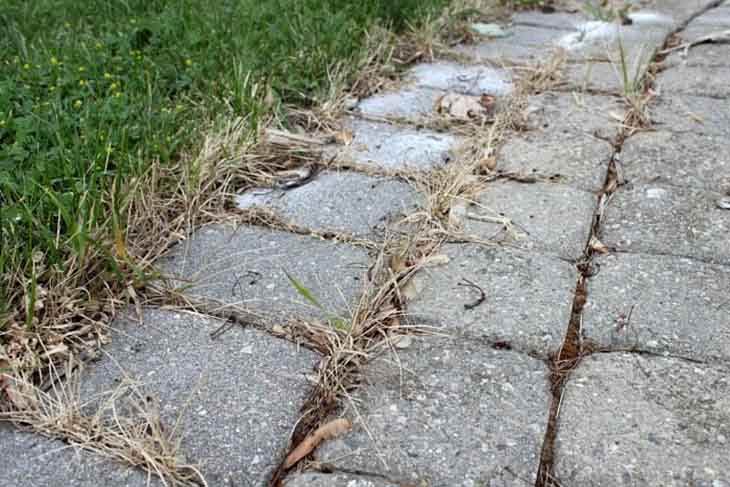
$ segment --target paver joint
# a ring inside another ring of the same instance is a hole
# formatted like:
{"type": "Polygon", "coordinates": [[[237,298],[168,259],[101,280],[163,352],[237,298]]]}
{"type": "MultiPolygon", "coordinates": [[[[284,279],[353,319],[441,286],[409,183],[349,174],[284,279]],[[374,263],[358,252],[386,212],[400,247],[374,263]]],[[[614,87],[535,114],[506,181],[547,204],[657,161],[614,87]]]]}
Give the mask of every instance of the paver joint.
{"type": "MultiPolygon", "coordinates": [[[[592,13],[524,11],[502,25],[496,37],[454,47],[454,57],[412,66],[399,84],[358,102],[340,121],[352,140],[324,147],[323,158],[354,170],[323,169],[302,185],[286,189],[251,188],[236,197],[239,209],[263,208],[295,228],[216,224],[201,228],[159,263],[165,283],[191,302],[204,303],[211,316],[160,308],[128,310],[113,322],[114,338],[99,360],[86,366],[79,393],[82,400],[115,388],[126,377],[136,378],[143,393],[160,401],[159,418],[168,429],[182,431],[177,459],[195,463],[210,486],[274,485],[354,487],[435,486],[730,486],[730,374],[730,106],[728,84],[730,44],[710,42],[706,35],[730,28],[730,5],[725,1],[642,0],[626,17],[596,6],[592,13]],[[452,122],[435,109],[446,94],[470,104],[524,98],[526,127],[506,127],[491,155],[491,167],[467,165],[477,120],[452,122]],[[320,434],[301,468],[284,470],[282,461],[301,439],[337,416],[352,426],[345,434],[320,434]],[[524,73],[552,58],[563,63],[549,87],[530,90],[524,73]],[[435,182],[461,170],[477,183],[467,194],[457,183],[438,194],[435,182]],[[325,410],[316,425],[305,424],[326,389],[340,399],[339,408],[325,410]],[[390,272],[379,293],[372,290],[384,255],[373,249],[385,249],[390,272]],[[652,128],[626,126],[631,109],[644,109],[652,128]],[[433,225],[425,233],[417,222],[433,225]],[[417,273],[403,277],[411,264],[417,273]]],[[[4,424],[0,428],[0,485],[159,485],[155,476],[48,438],[4,424]]]]}

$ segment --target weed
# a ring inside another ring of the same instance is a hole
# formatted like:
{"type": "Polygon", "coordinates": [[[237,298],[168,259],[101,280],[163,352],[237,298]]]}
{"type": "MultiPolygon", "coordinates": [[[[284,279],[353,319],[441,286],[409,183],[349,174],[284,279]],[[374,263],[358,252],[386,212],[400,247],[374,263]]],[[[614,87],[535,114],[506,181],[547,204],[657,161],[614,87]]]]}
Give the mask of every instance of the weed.
{"type": "Polygon", "coordinates": [[[335,314],[330,313],[315,296],[313,292],[283,268],[283,271],[292,285],[300,295],[306,299],[311,304],[326,314],[328,323],[335,329],[341,331],[347,331],[350,327],[347,320],[335,314]]]}

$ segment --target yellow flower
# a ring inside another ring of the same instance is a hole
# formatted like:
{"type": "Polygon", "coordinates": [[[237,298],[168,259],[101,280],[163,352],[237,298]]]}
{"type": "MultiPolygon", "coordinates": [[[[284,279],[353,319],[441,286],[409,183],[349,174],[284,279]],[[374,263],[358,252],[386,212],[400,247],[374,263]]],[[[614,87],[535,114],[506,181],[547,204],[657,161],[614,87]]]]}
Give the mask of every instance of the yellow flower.
{"type": "Polygon", "coordinates": [[[6,125],[6,121],[4,120],[0,120],[0,127],[4,127],[6,125]]]}
{"type": "Polygon", "coordinates": [[[118,84],[115,82],[114,82],[110,85],[110,89],[112,90],[116,90],[118,88],[118,84]]]}
{"type": "Polygon", "coordinates": [[[66,28],[70,28],[71,26],[72,25],[68,22],[64,22],[64,27],[66,28]]]}
{"type": "Polygon", "coordinates": [[[96,42],[95,46],[97,49],[101,49],[103,47],[102,43],[98,42],[96,42]]]}
{"type": "Polygon", "coordinates": [[[79,86],[83,86],[82,87],[86,85],[87,84],[86,80],[82,79],[80,79],[79,82],[79,86]]]}
{"type": "Polygon", "coordinates": [[[78,109],[82,106],[82,102],[81,100],[77,100],[73,103],[73,107],[77,109],[78,109]]]}
{"type": "Polygon", "coordinates": [[[112,151],[112,145],[110,144],[108,144],[106,148],[107,155],[108,153],[109,155],[112,151]]]}
{"type": "Polygon", "coordinates": [[[112,77],[112,75],[110,73],[106,72],[105,71],[104,75],[103,75],[105,79],[111,79],[112,77]]]}
{"type": "Polygon", "coordinates": [[[26,62],[23,66],[24,69],[27,70],[31,69],[31,65],[27,63],[26,62]]]}
{"type": "Polygon", "coordinates": [[[54,66],[59,64],[59,63],[58,59],[54,56],[55,57],[51,57],[50,62],[54,66]]]}
{"type": "Polygon", "coordinates": [[[121,96],[121,93],[119,92],[115,92],[114,94],[113,92],[113,97],[117,98],[121,96]]]}
{"type": "Polygon", "coordinates": [[[51,86],[49,89],[50,92],[54,92],[56,88],[55,86],[51,86]]]}
{"type": "Polygon", "coordinates": [[[79,72],[85,72],[86,70],[86,68],[82,66],[81,65],[78,69],[79,72]]]}
{"type": "Polygon", "coordinates": [[[192,66],[193,63],[191,59],[186,59],[185,64],[188,66],[192,66]]]}
{"type": "Polygon", "coordinates": [[[179,104],[177,105],[176,106],[176,110],[180,111],[184,109],[183,105],[179,104]]]}

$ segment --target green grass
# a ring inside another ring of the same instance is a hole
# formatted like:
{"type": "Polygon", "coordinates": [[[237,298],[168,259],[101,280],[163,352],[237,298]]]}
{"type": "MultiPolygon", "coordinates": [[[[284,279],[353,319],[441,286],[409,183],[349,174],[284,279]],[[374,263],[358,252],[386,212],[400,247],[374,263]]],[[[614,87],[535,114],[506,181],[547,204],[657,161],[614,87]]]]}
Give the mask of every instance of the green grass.
{"type": "MultiPolygon", "coordinates": [[[[202,138],[201,129],[218,120],[246,117],[250,130],[281,101],[306,105],[327,88],[327,72],[335,63],[357,58],[363,46],[365,33],[375,25],[387,25],[397,30],[445,4],[447,0],[202,0],[8,0],[0,11],[0,246],[0,330],[13,320],[34,327],[35,302],[44,289],[43,283],[66,275],[66,286],[85,288],[91,296],[104,280],[123,279],[123,270],[112,256],[126,222],[126,210],[135,194],[130,189],[147,175],[152,165],[174,166],[183,154],[195,153],[202,138]],[[270,90],[265,104],[261,86],[270,90]]],[[[145,190],[173,190],[177,182],[170,179],[145,190]]]]}

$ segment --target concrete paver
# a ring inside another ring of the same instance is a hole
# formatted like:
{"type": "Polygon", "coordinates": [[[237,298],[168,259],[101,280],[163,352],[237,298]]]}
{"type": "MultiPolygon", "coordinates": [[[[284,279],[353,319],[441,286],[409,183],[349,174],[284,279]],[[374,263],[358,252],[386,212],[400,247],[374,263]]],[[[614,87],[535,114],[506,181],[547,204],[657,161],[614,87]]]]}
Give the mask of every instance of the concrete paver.
{"type": "Polygon", "coordinates": [[[718,203],[723,194],[691,188],[670,186],[658,184],[648,184],[619,190],[612,198],[604,214],[602,241],[608,246],[624,252],[649,253],[691,257],[722,264],[730,264],[730,212],[719,208],[718,203]]]}
{"type": "Polygon", "coordinates": [[[617,119],[621,121],[624,108],[617,100],[608,97],[585,95],[579,97],[566,93],[545,93],[529,99],[529,130],[509,135],[499,152],[498,169],[511,172],[515,171],[530,174],[534,173],[547,176],[559,176],[560,181],[592,192],[601,189],[605,179],[607,163],[614,149],[608,141],[597,138],[602,136],[607,138],[617,130],[617,119]]]}
{"type": "Polygon", "coordinates": [[[337,148],[336,156],[341,160],[350,160],[360,163],[387,169],[407,169],[426,170],[443,166],[454,159],[454,152],[461,142],[458,137],[450,134],[393,125],[355,118],[346,118],[343,123],[345,127],[353,132],[353,141],[349,146],[337,148]]]}
{"type": "MultiPolygon", "coordinates": [[[[727,80],[730,76],[730,67],[726,66],[714,67],[711,71],[703,67],[680,64],[672,67],[673,69],[662,72],[657,78],[656,85],[661,92],[704,96],[714,98],[727,98],[730,94],[730,89],[727,84],[727,80]]],[[[730,56],[730,48],[726,48],[725,56],[730,56]]]]}
{"type": "Polygon", "coordinates": [[[239,208],[266,207],[273,209],[287,220],[316,231],[324,232],[331,231],[344,232],[373,238],[382,237],[388,223],[405,214],[409,214],[417,209],[422,200],[414,189],[406,183],[398,180],[372,177],[353,172],[324,172],[305,185],[288,190],[251,189],[236,198],[239,208]]]}
{"type": "Polygon", "coordinates": [[[602,346],[617,349],[636,349],[688,357],[705,361],[721,360],[730,363],[730,333],[728,329],[730,310],[730,267],[708,264],[685,258],[639,254],[617,254],[596,258],[599,272],[588,280],[588,300],[584,309],[582,329],[585,337],[602,346]]]}
{"type": "MultiPolygon", "coordinates": [[[[663,68],[667,71],[679,66],[681,69],[694,68],[703,68],[707,71],[716,68],[727,68],[730,64],[727,53],[728,49],[727,45],[713,43],[696,45],[685,51],[684,49],[675,51],[669,54],[662,64],[663,68]]],[[[666,75],[671,75],[668,71],[666,75]]]]}
{"type": "Polygon", "coordinates": [[[299,416],[299,409],[309,391],[309,383],[304,375],[312,373],[319,360],[316,353],[252,329],[233,328],[215,340],[209,334],[220,327],[221,321],[189,314],[147,309],[143,314],[144,324],[140,325],[123,318],[114,322],[115,336],[105,353],[110,357],[88,368],[82,386],[82,395],[90,395],[112,390],[125,375],[140,381],[143,393],[157,398],[160,403],[160,415],[164,425],[172,429],[181,414],[180,430],[186,432],[181,444],[182,452],[187,460],[198,464],[209,485],[263,485],[286,447],[289,432],[299,416]]]}
{"type": "Polygon", "coordinates": [[[688,42],[693,42],[707,35],[730,29],[730,5],[725,4],[713,9],[693,19],[680,34],[683,41],[688,42]]]}
{"type": "Polygon", "coordinates": [[[470,95],[476,95],[487,94],[503,96],[510,93],[513,89],[511,77],[506,70],[480,65],[466,65],[450,62],[421,63],[413,67],[406,75],[406,80],[410,80],[418,86],[470,95]]]}
{"type": "Polygon", "coordinates": [[[679,134],[688,132],[698,135],[717,135],[730,136],[730,99],[716,99],[700,96],[684,95],[668,93],[660,96],[654,103],[649,105],[648,112],[652,121],[652,127],[656,130],[665,130],[679,134]]]}
{"type": "Polygon", "coordinates": [[[635,134],[624,142],[620,156],[619,173],[624,181],[637,185],[663,184],[686,187],[691,187],[720,192],[730,191],[730,147],[727,143],[727,139],[724,135],[686,133],[680,136],[668,130],[660,130],[635,134]]]}
{"type": "Polygon", "coordinates": [[[470,245],[445,245],[440,252],[449,259],[448,264],[425,268],[414,277],[413,286],[417,294],[409,304],[409,315],[414,324],[434,327],[442,332],[473,337],[482,337],[495,342],[505,342],[516,348],[529,349],[543,353],[560,348],[566,324],[570,317],[572,299],[577,277],[576,269],[567,262],[535,252],[526,252],[512,249],[470,245]],[[485,291],[484,303],[471,307],[480,297],[479,291],[466,285],[470,281],[485,291]]]}
{"type": "MultiPolygon", "coordinates": [[[[583,92],[597,92],[623,95],[626,91],[625,83],[621,69],[617,64],[611,62],[601,61],[589,61],[577,63],[569,63],[565,64],[562,70],[563,78],[560,88],[565,90],[583,92]]],[[[635,72],[633,72],[630,79],[635,79],[635,72]]]]}
{"type": "Polygon", "coordinates": [[[365,371],[363,388],[357,395],[357,412],[351,407],[344,413],[353,420],[355,427],[349,435],[323,445],[316,453],[316,459],[342,469],[376,472],[405,484],[441,486],[458,485],[467,487],[517,485],[517,478],[534,479],[546,423],[546,413],[550,397],[545,364],[528,356],[510,351],[494,350],[469,340],[424,337],[415,339],[409,348],[398,350],[398,357],[384,355],[369,364],[365,371]]]}
{"type": "Polygon", "coordinates": [[[444,95],[442,91],[426,87],[405,87],[398,90],[379,93],[362,100],[356,107],[357,112],[366,116],[415,122],[423,121],[436,116],[436,105],[439,98],[444,95]]]}
{"type": "Polygon", "coordinates": [[[270,322],[284,321],[292,316],[324,319],[330,314],[346,315],[357,299],[368,264],[367,251],[347,245],[265,228],[224,226],[204,226],[186,242],[178,246],[160,265],[162,270],[173,278],[175,286],[182,287],[187,295],[220,300],[225,303],[242,305],[268,318],[270,322]],[[321,310],[309,302],[296,290],[287,273],[308,289],[326,311],[321,310]]]}
{"type": "Polygon", "coordinates": [[[472,45],[463,45],[456,48],[457,52],[467,55],[480,62],[491,61],[500,64],[518,63],[526,64],[537,61],[543,61],[550,58],[556,51],[555,43],[561,35],[565,35],[571,31],[518,25],[508,28],[508,37],[484,40],[472,45]]]}
{"type": "Polygon", "coordinates": [[[90,487],[106,486],[111,487],[158,487],[166,485],[153,475],[149,480],[145,472],[113,460],[62,442],[20,430],[9,424],[0,423],[0,458],[2,465],[0,472],[0,484],[5,486],[22,487],[61,486],[90,487]]]}
{"type": "Polygon", "coordinates": [[[670,358],[648,357],[632,354],[600,354],[584,359],[571,375],[562,399],[556,450],[555,474],[560,484],[575,487],[602,487],[651,485],[676,487],[694,485],[718,487],[730,485],[730,457],[726,454],[730,428],[730,376],[727,370],[670,358]]]}
{"type": "Polygon", "coordinates": [[[315,473],[304,473],[291,475],[284,483],[284,487],[402,487],[403,483],[396,483],[374,476],[367,476],[351,474],[345,474],[337,473],[333,474],[315,473]]]}
{"type": "Polygon", "coordinates": [[[559,184],[549,183],[525,183],[509,181],[498,181],[489,185],[478,197],[476,202],[468,208],[464,229],[467,234],[475,235],[485,240],[499,241],[520,248],[550,253],[565,259],[576,259],[581,256],[589,236],[596,199],[594,194],[559,184]],[[502,220],[506,220],[512,223],[506,225],[502,220]]]}

